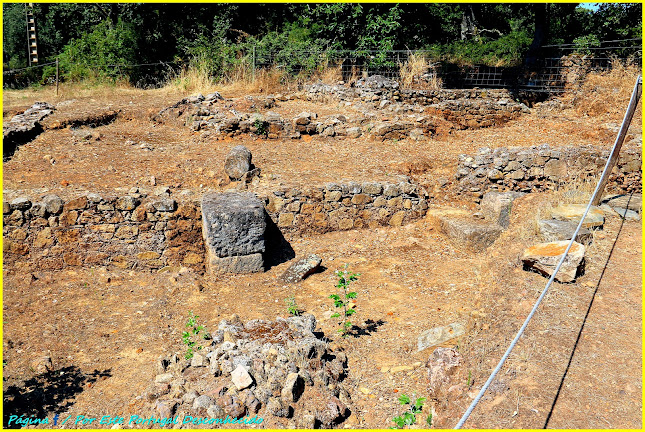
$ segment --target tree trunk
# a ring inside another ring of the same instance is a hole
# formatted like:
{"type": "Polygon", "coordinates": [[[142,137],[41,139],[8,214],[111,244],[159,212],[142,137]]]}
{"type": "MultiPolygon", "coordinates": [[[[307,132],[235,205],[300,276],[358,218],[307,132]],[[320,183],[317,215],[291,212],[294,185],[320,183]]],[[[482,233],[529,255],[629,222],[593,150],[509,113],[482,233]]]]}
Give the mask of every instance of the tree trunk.
{"type": "Polygon", "coordinates": [[[472,5],[466,4],[462,6],[462,12],[461,31],[460,36],[461,40],[465,40],[474,35],[475,33],[475,28],[477,23],[472,5]]]}
{"type": "Polygon", "coordinates": [[[535,66],[537,64],[537,60],[540,49],[544,42],[547,36],[548,27],[547,24],[547,3],[537,3],[533,5],[534,12],[535,26],[534,37],[526,56],[525,65],[530,68],[535,66]]]}

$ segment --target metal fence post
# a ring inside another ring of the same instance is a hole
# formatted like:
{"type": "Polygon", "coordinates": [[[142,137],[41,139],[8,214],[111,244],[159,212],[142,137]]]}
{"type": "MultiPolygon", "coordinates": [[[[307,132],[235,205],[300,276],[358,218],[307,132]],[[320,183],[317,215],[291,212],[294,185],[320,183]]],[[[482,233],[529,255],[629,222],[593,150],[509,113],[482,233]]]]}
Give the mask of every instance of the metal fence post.
{"type": "Polygon", "coordinates": [[[59,93],[59,58],[56,58],[56,94],[58,97],[59,93]]]}
{"type": "Polygon", "coordinates": [[[256,60],[256,47],[254,44],[253,48],[252,59],[252,73],[253,81],[255,81],[256,60]]]}

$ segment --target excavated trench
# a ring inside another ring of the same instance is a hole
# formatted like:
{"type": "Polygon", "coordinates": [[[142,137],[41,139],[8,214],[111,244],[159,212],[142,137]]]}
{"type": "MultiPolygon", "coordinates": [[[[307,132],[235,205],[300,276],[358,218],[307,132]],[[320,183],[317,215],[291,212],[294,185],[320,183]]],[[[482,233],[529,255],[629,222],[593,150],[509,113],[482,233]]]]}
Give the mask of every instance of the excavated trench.
{"type": "Polygon", "coordinates": [[[55,111],[55,107],[47,103],[42,102],[38,102],[31,107],[23,111],[18,111],[10,121],[4,126],[3,137],[3,161],[9,161],[19,147],[32,141],[45,131],[49,130],[62,129],[68,127],[74,129],[86,126],[92,128],[103,126],[113,123],[119,116],[121,110],[112,110],[96,114],[83,115],[76,117],[72,117],[57,121],[48,122],[48,117],[55,111]]]}

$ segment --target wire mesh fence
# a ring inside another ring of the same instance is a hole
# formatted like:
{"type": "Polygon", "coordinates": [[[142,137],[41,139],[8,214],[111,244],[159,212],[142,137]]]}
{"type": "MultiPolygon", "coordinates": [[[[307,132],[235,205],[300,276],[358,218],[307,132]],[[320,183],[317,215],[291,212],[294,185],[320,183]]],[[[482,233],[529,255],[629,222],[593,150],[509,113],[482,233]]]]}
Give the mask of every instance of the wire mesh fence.
{"type": "Polygon", "coordinates": [[[301,50],[264,51],[260,49],[254,49],[253,66],[257,70],[277,68],[292,74],[309,73],[326,68],[338,68],[340,75],[346,78],[353,76],[366,76],[378,74],[390,78],[399,78],[401,66],[408,62],[412,55],[424,55],[428,57],[430,51],[418,51],[396,50],[388,51],[366,50],[327,50],[323,51],[301,50]]]}
{"type": "MultiPolygon", "coordinates": [[[[68,73],[76,79],[84,77],[88,70],[105,80],[111,80],[116,81],[121,78],[126,78],[130,84],[138,88],[155,88],[160,87],[179,74],[182,68],[186,66],[188,62],[154,62],[156,63],[134,64],[84,64],[72,65],[66,69],[61,67],[61,74],[68,73]]],[[[36,84],[49,85],[56,83],[55,62],[48,62],[40,65],[3,71],[3,89],[17,89],[36,84]]]]}
{"type": "Polygon", "coordinates": [[[275,68],[293,74],[311,73],[326,68],[337,69],[338,75],[344,82],[376,74],[399,81],[407,80],[408,87],[421,86],[429,82],[440,83],[447,88],[506,88],[526,91],[547,92],[563,92],[572,80],[572,71],[583,72],[606,70],[616,61],[641,65],[642,47],[641,38],[605,41],[583,41],[575,44],[549,45],[543,47],[535,62],[531,65],[501,66],[458,64],[437,59],[436,52],[427,50],[359,51],[303,51],[285,50],[268,52],[254,49],[252,67],[256,70],[275,68]]]}
{"type": "MultiPolygon", "coordinates": [[[[565,90],[571,81],[572,71],[580,73],[608,69],[614,61],[633,63],[640,67],[642,55],[641,38],[609,41],[544,46],[536,60],[531,66],[497,66],[470,64],[458,64],[437,59],[436,52],[425,50],[297,50],[289,47],[279,50],[271,50],[255,47],[244,54],[242,60],[252,71],[275,70],[293,76],[315,77],[326,71],[340,80],[348,82],[376,74],[405,83],[408,88],[428,88],[428,83],[439,84],[446,88],[503,88],[541,92],[560,92],[565,90]]],[[[126,77],[132,85],[142,88],[159,87],[180,74],[183,68],[188,67],[188,62],[157,62],[137,65],[82,65],[94,68],[108,78],[126,77]]],[[[34,83],[51,84],[54,78],[51,71],[52,63],[3,72],[3,88],[20,88],[34,83]]]]}

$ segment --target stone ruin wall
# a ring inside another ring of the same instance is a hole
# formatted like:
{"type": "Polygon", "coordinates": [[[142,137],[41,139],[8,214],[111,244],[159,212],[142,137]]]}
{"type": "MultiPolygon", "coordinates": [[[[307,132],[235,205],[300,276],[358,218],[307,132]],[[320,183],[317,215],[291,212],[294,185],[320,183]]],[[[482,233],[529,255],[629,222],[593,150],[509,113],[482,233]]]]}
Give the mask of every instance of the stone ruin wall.
{"type": "Polygon", "coordinates": [[[307,87],[305,95],[300,97],[310,101],[327,101],[331,100],[348,101],[358,100],[373,103],[375,108],[385,109],[395,111],[400,110],[405,111],[406,104],[416,105],[426,107],[425,114],[438,116],[452,123],[459,129],[474,129],[501,124],[518,117],[530,110],[524,104],[516,102],[510,92],[505,89],[450,89],[428,90],[401,90],[397,88],[382,87],[378,88],[366,87],[356,87],[352,88],[336,85],[315,84],[307,87]],[[398,107],[394,105],[403,105],[398,107]]]}
{"type": "MultiPolygon", "coordinates": [[[[458,193],[471,194],[477,200],[489,191],[513,191],[528,192],[554,189],[565,183],[581,183],[586,180],[597,179],[603,169],[610,150],[603,150],[588,146],[551,147],[548,144],[526,148],[515,147],[485,148],[475,155],[460,155],[456,176],[458,193]]],[[[610,175],[608,184],[605,190],[609,192],[640,192],[642,188],[642,153],[636,149],[623,149],[620,154],[618,163],[610,175]]]]}
{"type": "Polygon", "coordinates": [[[375,102],[379,105],[382,100],[390,100],[395,102],[414,103],[425,105],[437,104],[448,100],[477,100],[484,99],[494,103],[505,100],[513,100],[511,93],[506,89],[482,89],[478,88],[468,89],[439,89],[435,90],[409,89],[403,89],[387,87],[376,88],[372,87],[350,87],[342,85],[331,85],[319,83],[306,86],[304,94],[298,96],[302,99],[321,102],[332,100],[348,101],[359,100],[366,102],[375,102]]]}
{"type": "MultiPolygon", "coordinates": [[[[56,270],[78,266],[114,266],[122,268],[158,270],[168,266],[185,266],[203,273],[205,265],[205,256],[200,203],[188,200],[180,203],[169,197],[147,197],[140,194],[109,197],[90,194],[65,201],[55,196],[20,198],[3,203],[4,264],[29,270],[56,270]]],[[[424,193],[417,186],[406,182],[392,183],[349,183],[345,184],[329,184],[324,187],[288,190],[270,193],[268,197],[262,197],[268,215],[283,233],[289,236],[312,232],[321,233],[331,231],[388,225],[399,226],[424,216],[427,205],[424,193]]]]}
{"type": "MultiPolygon", "coordinates": [[[[168,195],[153,196],[132,192],[127,196],[101,196],[91,193],[64,202],[56,196],[22,197],[3,204],[4,263],[27,271],[35,269],[54,270],[77,266],[114,266],[122,268],[158,270],[167,267],[187,266],[199,272],[205,271],[205,256],[200,203],[184,195],[179,203],[168,195]]],[[[321,187],[291,188],[261,195],[267,215],[288,239],[304,234],[385,226],[400,226],[423,217],[428,209],[428,195],[425,189],[406,180],[395,182],[354,182],[341,180],[321,187]]],[[[528,192],[553,189],[564,183],[580,182],[598,175],[605,163],[608,151],[586,146],[551,147],[546,145],[527,148],[511,148],[481,149],[478,155],[460,155],[453,192],[478,200],[488,191],[513,191],[528,192]]],[[[607,192],[642,191],[641,154],[639,149],[622,150],[618,165],[608,180],[607,192]]]]}
{"type": "Polygon", "coordinates": [[[203,272],[204,248],[201,231],[201,212],[198,204],[187,202],[178,205],[173,199],[156,197],[149,199],[131,195],[120,197],[101,197],[95,194],[89,194],[65,202],[50,195],[43,200],[31,202],[24,198],[3,203],[4,223],[4,264],[49,270],[58,270],[66,267],[111,265],[122,268],[159,269],[165,266],[184,265],[203,272]]]}
{"type": "Polygon", "coordinates": [[[285,192],[274,192],[268,195],[266,208],[268,213],[282,231],[290,233],[312,232],[321,233],[331,231],[366,228],[373,228],[386,225],[399,226],[413,220],[423,217],[428,207],[425,190],[409,182],[390,183],[368,182],[363,183],[349,182],[344,184],[330,183],[323,188],[302,189],[292,189],[285,192]]]}
{"type": "Polygon", "coordinates": [[[219,93],[192,96],[184,99],[152,116],[153,121],[175,123],[217,138],[232,137],[242,134],[255,134],[270,139],[288,138],[299,139],[303,135],[319,135],[327,137],[356,138],[366,135],[379,140],[409,138],[416,139],[435,134],[439,126],[454,129],[476,129],[505,123],[529,111],[526,106],[513,100],[512,95],[506,90],[484,90],[478,89],[456,90],[399,90],[391,79],[376,83],[386,87],[351,87],[340,85],[315,84],[307,87],[304,91],[291,95],[269,95],[262,97],[247,97],[239,100],[225,99],[219,93]],[[367,111],[374,110],[395,116],[387,121],[378,120],[375,112],[367,112],[363,115],[332,115],[318,118],[316,113],[304,112],[293,118],[284,118],[271,110],[261,114],[256,110],[273,108],[279,103],[297,99],[315,101],[344,101],[349,104],[358,102],[373,106],[367,111]]]}

